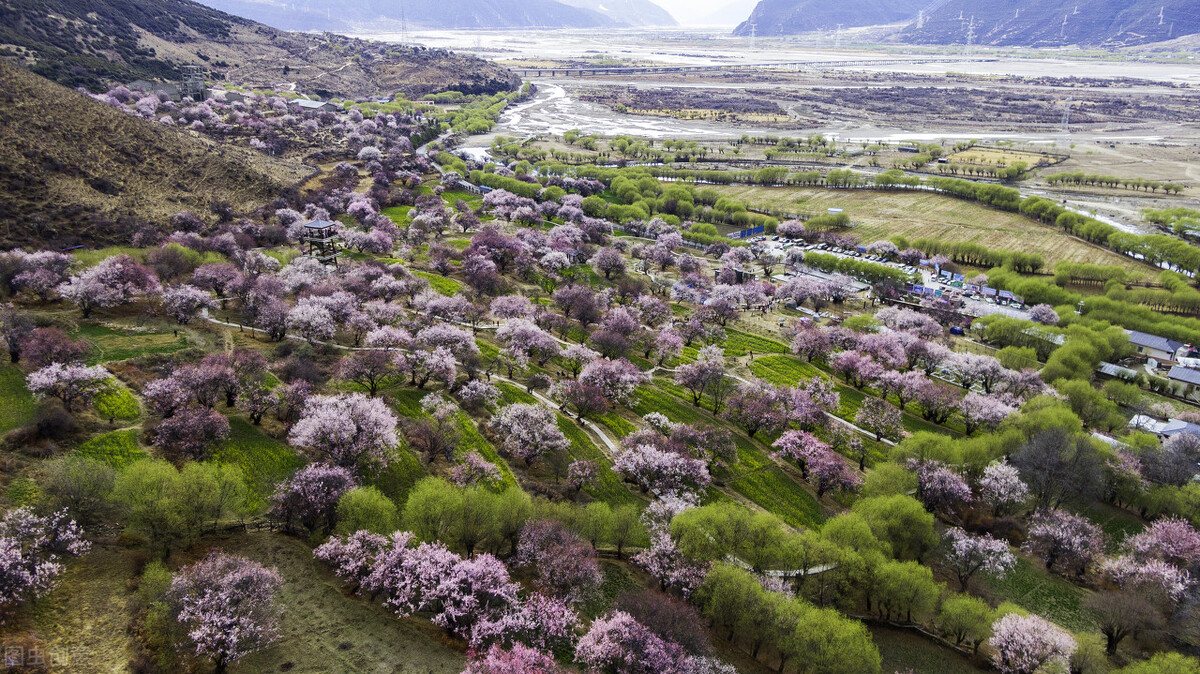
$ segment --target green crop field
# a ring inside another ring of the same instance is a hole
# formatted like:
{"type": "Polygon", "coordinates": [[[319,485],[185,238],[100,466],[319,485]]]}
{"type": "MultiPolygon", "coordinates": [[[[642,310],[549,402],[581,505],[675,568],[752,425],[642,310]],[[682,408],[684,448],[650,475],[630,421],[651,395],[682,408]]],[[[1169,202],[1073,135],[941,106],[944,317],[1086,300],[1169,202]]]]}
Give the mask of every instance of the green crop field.
{"type": "Polygon", "coordinates": [[[735,357],[746,356],[750,351],[756,354],[775,353],[788,353],[790,349],[783,343],[775,340],[729,328],[725,328],[727,337],[723,344],[726,356],[735,357]]]}
{"type": "Polygon", "coordinates": [[[99,417],[111,420],[133,421],[141,417],[141,405],[137,397],[122,383],[114,378],[109,380],[108,385],[94,400],[94,409],[99,417]]]}
{"type": "Polygon", "coordinates": [[[899,236],[910,238],[931,238],[948,242],[971,242],[995,249],[1014,249],[1041,255],[1049,267],[1061,260],[1118,266],[1143,272],[1154,271],[1151,267],[1111,251],[1064,234],[1056,228],[1018,214],[991,209],[981,204],[925,192],[749,186],[740,185],[706,186],[732,198],[744,201],[748,206],[774,209],[785,212],[823,213],[830,207],[843,208],[855,224],[854,233],[863,242],[899,236]]]}
{"type": "Polygon", "coordinates": [[[823,376],[822,372],[813,365],[795,357],[783,355],[772,355],[754,359],[750,366],[751,371],[758,377],[777,386],[794,386],[803,381],[807,381],[817,376],[823,376]]]}
{"type": "Polygon", "coordinates": [[[25,385],[25,374],[17,367],[13,365],[6,365],[0,368],[0,411],[0,434],[27,424],[33,419],[36,407],[34,399],[25,385]]]}
{"type": "Polygon", "coordinates": [[[617,411],[613,410],[595,419],[598,424],[608,430],[611,434],[617,438],[622,438],[632,433],[637,430],[637,426],[632,422],[620,415],[617,411]]]}
{"type": "Polygon", "coordinates": [[[76,450],[77,454],[100,461],[116,469],[120,469],[136,461],[146,458],[147,454],[140,446],[138,441],[139,433],[138,429],[124,429],[99,435],[81,444],[76,450]]]}

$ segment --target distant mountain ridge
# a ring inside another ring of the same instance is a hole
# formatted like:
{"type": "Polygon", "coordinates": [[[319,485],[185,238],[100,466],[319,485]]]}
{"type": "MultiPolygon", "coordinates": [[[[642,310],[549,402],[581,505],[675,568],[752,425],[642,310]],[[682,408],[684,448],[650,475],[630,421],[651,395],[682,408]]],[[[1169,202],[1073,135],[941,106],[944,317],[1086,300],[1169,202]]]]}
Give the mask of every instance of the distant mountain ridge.
{"type": "Polygon", "coordinates": [[[1046,47],[1069,45],[1120,46],[1156,42],[1200,32],[1200,0],[1023,0],[1002,4],[987,0],[951,0],[907,27],[901,35],[906,42],[946,44],[971,42],[984,45],[1046,47]]]}
{"type": "Polygon", "coordinates": [[[1072,45],[1112,47],[1157,42],[1200,32],[1200,0],[1013,0],[1005,3],[992,0],[866,0],[849,4],[841,0],[760,0],[749,19],[735,28],[734,35],[749,36],[752,28],[760,36],[783,35],[843,28],[901,23],[907,24],[898,36],[902,41],[921,44],[973,44],[1007,46],[1051,47],[1072,45]]]}
{"type": "Polygon", "coordinates": [[[760,36],[777,36],[814,31],[835,30],[840,24],[843,28],[906,22],[928,4],[930,0],[858,0],[852,3],[841,0],[761,0],[751,13],[748,19],[736,27],[733,34],[741,36],[750,36],[752,25],[756,34],[760,36]]]}
{"type": "Polygon", "coordinates": [[[519,86],[519,80],[506,68],[472,56],[375,42],[326,33],[319,35],[282,31],[187,0],[0,0],[0,55],[69,87],[85,86],[93,90],[105,89],[110,82],[178,79],[180,65],[202,65],[210,79],[271,88],[284,86],[326,98],[334,96],[357,98],[387,96],[399,92],[410,96],[452,89],[469,93],[493,93],[519,86]]]}
{"type": "Polygon", "coordinates": [[[208,6],[284,30],[358,31],[375,29],[395,32],[403,27],[443,29],[546,27],[551,28],[583,28],[650,25],[675,25],[672,16],[650,0],[402,0],[200,0],[208,6]]]}
{"type": "Polygon", "coordinates": [[[574,7],[586,9],[602,14],[615,22],[633,26],[669,26],[678,25],[675,19],[669,12],[650,0],[558,0],[563,3],[574,7]]]}

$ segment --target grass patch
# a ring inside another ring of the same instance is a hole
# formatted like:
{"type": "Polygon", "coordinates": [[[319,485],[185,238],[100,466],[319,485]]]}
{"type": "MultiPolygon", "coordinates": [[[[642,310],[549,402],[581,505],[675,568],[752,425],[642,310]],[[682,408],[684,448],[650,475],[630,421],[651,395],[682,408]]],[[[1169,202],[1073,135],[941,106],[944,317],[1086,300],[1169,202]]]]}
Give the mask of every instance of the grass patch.
{"type": "MultiPolygon", "coordinates": [[[[593,497],[613,505],[636,503],[640,500],[630,491],[612,469],[612,461],[576,423],[561,413],[556,413],[558,426],[570,443],[568,454],[572,460],[590,460],[598,466],[596,482],[584,490],[593,497]]],[[[520,403],[525,404],[540,404],[537,400],[523,389],[506,382],[496,382],[497,386],[501,392],[500,406],[520,403]]]]}
{"type": "Polygon", "coordinates": [[[402,441],[395,455],[386,467],[376,472],[370,483],[401,507],[405,504],[410,490],[419,480],[426,476],[426,472],[420,460],[414,452],[402,441]]]}
{"type": "Polygon", "coordinates": [[[135,429],[126,429],[111,432],[96,436],[81,444],[75,451],[78,455],[97,460],[119,470],[139,460],[146,458],[147,454],[140,446],[138,441],[139,431],[135,429]]]}
{"type": "MultiPolygon", "coordinates": [[[[456,424],[461,438],[455,456],[460,459],[471,451],[476,451],[486,459],[496,465],[502,476],[502,486],[516,485],[516,480],[506,462],[502,459],[494,446],[484,437],[474,421],[465,412],[459,411],[456,418],[456,424]]],[[[428,416],[421,408],[419,401],[431,392],[408,388],[398,388],[389,392],[395,409],[403,416],[411,418],[424,418],[428,416]]],[[[421,476],[415,471],[421,467],[418,461],[416,466],[411,466],[407,469],[409,477],[413,482],[421,476]]],[[[410,450],[409,455],[416,459],[410,450]]]]}
{"type": "Polygon", "coordinates": [[[476,451],[499,468],[502,479],[500,485],[501,489],[516,484],[516,480],[507,464],[500,456],[496,448],[483,436],[475,422],[464,412],[460,411],[457,415],[457,423],[460,434],[460,440],[456,455],[460,459],[472,451],[476,451]]]}
{"type": "Polygon", "coordinates": [[[25,374],[17,367],[13,365],[0,366],[0,425],[0,434],[25,425],[32,421],[35,415],[36,405],[35,401],[25,384],[25,374]]]}
{"type": "Polygon", "coordinates": [[[590,460],[598,466],[597,477],[593,484],[584,489],[596,499],[614,505],[639,502],[638,498],[628,489],[612,468],[612,462],[608,456],[598,448],[576,423],[561,414],[557,414],[558,426],[570,443],[568,454],[572,460],[590,460]]]}
{"type": "Polygon", "coordinates": [[[869,626],[872,638],[880,653],[884,672],[902,672],[906,671],[921,672],[937,672],[941,674],[973,674],[990,670],[980,669],[972,664],[969,659],[938,645],[919,635],[907,630],[880,626],[869,626]]]}
{"type": "Polygon", "coordinates": [[[601,561],[601,568],[602,582],[598,592],[580,607],[580,614],[585,618],[594,619],[608,612],[619,596],[624,592],[639,589],[640,585],[628,572],[625,567],[615,562],[607,561],[601,561]]]}
{"type": "Polygon", "coordinates": [[[144,260],[147,251],[146,249],[124,246],[111,246],[103,248],[88,250],[83,249],[72,251],[71,255],[77,264],[83,267],[90,267],[94,266],[106,258],[117,255],[128,255],[138,260],[144,260]]]}
{"type": "Polygon", "coordinates": [[[287,478],[305,463],[304,459],[286,444],[268,436],[257,427],[240,417],[229,417],[231,432],[227,439],[218,445],[214,453],[214,459],[239,466],[253,495],[264,502],[273,493],[277,483],[287,478]]]}
{"type": "Polygon", "coordinates": [[[1100,527],[1108,538],[1107,542],[1110,552],[1115,553],[1126,538],[1142,531],[1145,527],[1145,523],[1133,513],[1106,503],[1094,501],[1083,502],[1079,500],[1075,500],[1069,503],[1071,510],[1082,514],[1100,527]]]}
{"type": "MultiPolygon", "coordinates": [[[[794,526],[811,528],[823,521],[824,515],[814,496],[777,466],[764,449],[738,431],[733,436],[738,452],[739,463],[717,472],[713,478],[723,481],[733,490],[794,526]]],[[[711,424],[717,422],[705,410],[695,407],[669,390],[674,386],[659,379],[654,387],[640,387],[636,392],[636,400],[631,409],[640,416],[656,410],[675,422],[711,424]]]]}
{"type": "Polygon", "coordinates": [[[464,286],[456,280],[436,274],[413,270],[413,274],[429,281],[431,288],[441,294],[448,296],[454,296],[460,294],[463,290],[464,286]]]}
{"type": "Polygon", "coordinates": [[[257,532],[223,539],[200,541],[199,550],[218,544],[230,553],[241,555],[277,569],[283,580],[279,598],[282,610],[279,641],[230,665],[230,674],[291,671],[296,672],[421,672],[425,674],[456,674],[463,669],[465,657],[461,649],[449,643],[441,634],[441,630],[424,619],[399,619],[380,603],[349,595],[345,584],[334,576],[326,566],[313,558],[311,549],[303,540],[277,533],[257,532]],[[324,638],[313,638],[317,635],[330,635],[324,638]]]}
{"type": "Polygon", "coordinates": [[[408,215],[413,206],[393,206],[381,210],[381,213],[389,218],[398,225],[406,225],[409,221],[408,215]]]}
{"type": "Polygon", "coordinates": [[[495,384],[500,391],[501,395],[497,405],[502,407],[513,404],[534,404],[538,403],[537,399],[523,388],[504,381],[497,381],[495,384]]]}
{"type": "Polygon", "coordinates": [[[137,397],[122,383],[114,378],[109,380],[106,388],[97,395],[94,402],[94,408],[98,416],[109,420],[118,419],[124,421],[133,421],[141,417],[141,405],[137,397]]]}
{"type": "Polygon", "coordinates": [[[187,341],[182,337],[177,337],[171,332],[148,331],[144,332],[122,331],[99,325],[88,324],[79,326],[77,334],[88,339],[92,347],[86,358],[87,364],[92,365],[123,360],[156,353],[171,353],[187,348],[187,341]]]}
{"type": "Polygon", "coordinates": [[[461,190],[447,190],[442,193],[442,197],[446,204],[452,206],[458,200],[463,200],[474,208],[482,203],[482,196],[469,192],[461,190]]]}
{"type": "Polygon", "coordinates": [[[1064,579],[1052,574],[1023,555],[1017,555],[1018,564],[1003,580],[984,577],[979,580],[1002,600],[1010,601],[1033,613],[1040,615],[1070,630],[1094,630],[1095,625],[1092,619],[1081,606],[1085,591],[1064,579]]]}

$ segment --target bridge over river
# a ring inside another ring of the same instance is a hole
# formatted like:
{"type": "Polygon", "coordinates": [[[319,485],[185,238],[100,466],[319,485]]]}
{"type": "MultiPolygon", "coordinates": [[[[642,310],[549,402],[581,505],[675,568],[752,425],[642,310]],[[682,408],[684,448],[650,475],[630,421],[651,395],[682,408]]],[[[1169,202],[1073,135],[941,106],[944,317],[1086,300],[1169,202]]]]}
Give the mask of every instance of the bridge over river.
{"type": "Polygon", "coordinates": [[[511,70],[524,78],[539,77],[603,77],[663,73],[711,73],[754,70],[761,71],[793,71],[886,65],[981,62],[992,62],[998,60],[993,58],[966,58],[961,57],[922,57],[903,59],[812,60],[784,62],[688,65],[608,66],[573,66],[512,68],[511,70]]]}

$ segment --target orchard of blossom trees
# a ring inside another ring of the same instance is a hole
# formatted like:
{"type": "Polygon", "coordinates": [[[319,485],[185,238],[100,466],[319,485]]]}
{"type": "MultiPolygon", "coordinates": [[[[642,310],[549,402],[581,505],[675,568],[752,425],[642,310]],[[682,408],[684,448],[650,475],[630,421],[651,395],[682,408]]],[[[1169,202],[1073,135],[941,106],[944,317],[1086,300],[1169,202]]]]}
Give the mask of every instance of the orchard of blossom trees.
{"type": "MultiPolygon", "coordinates": [[[[290,115],[282,99],[174,104],[117,90],[101,100],[139,116],[245,141],[268,154],[324,139],[329,167],[307,192],[291,191],[254,213],[239,215],[226,205],[170,218],[170,234],[146,227],[130,242],[141,251],[96,259],[43,251],[0,253],[0,281],[15,300],[0,310],[0,327],[13,369],[39,407],[11,444],[40,465],[10,482],[13,507],[0,523],[0,617],[50,593],[68,558],[88,551],[80,524],[118,523],[148,560],[136,586],[137,632],[146,642],[221,669],[288,636],[281,623],[295,583],[316,585],[307,548],[362,601],[376,602],[398,617],[427,619],[468,652],[465,672],[732,672],[713,652],[712,636],[781,672],[880,673],[890,666],[866,624],[923,632],[929,644],[1009,674],[1105,671],[1096,660],[1126,661],[1173,644],[1194,645],[1200,541],[1195,512],[1200,439],[1184,433],[1166,441],[1123,429],[1126,409],[1148,411],[1136,391],[1053,374],[1039,350],[1022,344],[993,350],[946,330],[960,318],[947,307],[875,307],[874,300],[897,297],[896,277],[872,277],[872,302],[854,297],[850,276],[792,274],[775,283],[776,270],[805,271],[805,254],[725,241],[675,214],[604,221],[606,185],[633,212],[650,200],[713,209],[719,197],[690,200],[649,176],[593,179],[550,165],[487,165],[431,150],[444,174],[429,182],[430,160],[411,156],[413,137],[428,137],[426,120],[406,113],[290,115]],[[254,558],[207,548],[251,528],[293,537],[271,554],[303,550],[302,563],[270,568],[254,558]],[[335,267],[294,252],[309,219],[332,220],[346,253],[335,267]],[[1071,595],[1067,608],[1008,591],[1022,583],[1071,595]],[[832,305],[860,314],[841,320],[794,320],[832,305]],[[467,176],[495,188],[481,198],[459,191],[467,176]]],[[[1083,326],[1063,308],[1039,303],[1030,314],[1040,328],[1080,340],[1083,326]]],[[[902,242],[877,241],[868,250],[890,259],[922,258],[902,242]]],[[[818,225],[780,224],[783,236],[813,239],[818,225]]]]}

